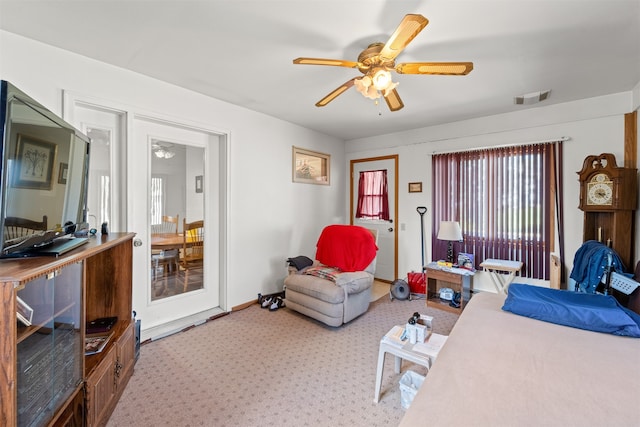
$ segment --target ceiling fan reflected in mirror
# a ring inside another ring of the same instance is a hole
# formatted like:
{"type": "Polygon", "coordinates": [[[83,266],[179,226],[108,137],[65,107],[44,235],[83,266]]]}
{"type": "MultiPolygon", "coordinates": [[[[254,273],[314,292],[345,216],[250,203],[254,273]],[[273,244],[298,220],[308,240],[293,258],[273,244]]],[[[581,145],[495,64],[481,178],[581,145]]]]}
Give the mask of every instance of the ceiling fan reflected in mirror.
{"type": "Polygon", "coordinates": [[[473,70],[473,62],[433,62],[395,63],[395,59],[420,32],[429,23],[426,18],[418,14],[407,14],[386,43],[377,42],[371,44],[359,54],[357,62],[344,60],[313,58],[298,58],[293,60],[293,64],[336,66],[351,68],[356,68],[365,76],[353,78],[344,83],[315,104],[318,107],[323,107],[353,86],[365,97],[376,100],[383,96],[390,110],[395,111],[402,109],[404,105],[396,89],[398,83],[392,81],[391,70],[401,74],[452,75],[465,75],[473,70]]]}
{"type": "Polygon", "coordinates": [[[174,145],[171,143],[153,139],[151,145],[152,151],[157,158],[164,159],[170,159],[174,157],[176,153],[173,149],[174,145]]]}

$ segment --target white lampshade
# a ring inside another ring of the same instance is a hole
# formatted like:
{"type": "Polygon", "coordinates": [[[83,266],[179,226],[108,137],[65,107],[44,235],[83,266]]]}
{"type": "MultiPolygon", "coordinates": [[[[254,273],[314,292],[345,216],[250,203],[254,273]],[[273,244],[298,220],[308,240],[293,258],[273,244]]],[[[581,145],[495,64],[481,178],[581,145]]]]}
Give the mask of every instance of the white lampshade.
{"type": "Polygon", "coordinates": [[[454,221],[441,221],[437,237],[437,239],[441,240],[450,241],[462,241],[463,239],[461,228],[458,222],[454,221]]]}

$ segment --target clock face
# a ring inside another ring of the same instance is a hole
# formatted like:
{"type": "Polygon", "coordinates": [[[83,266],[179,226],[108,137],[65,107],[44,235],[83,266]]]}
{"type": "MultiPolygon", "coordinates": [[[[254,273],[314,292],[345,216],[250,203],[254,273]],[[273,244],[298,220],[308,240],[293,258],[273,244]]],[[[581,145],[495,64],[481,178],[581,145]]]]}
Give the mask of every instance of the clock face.
{"type": "Polygon", "coordinates": [[[593,177],[588,184],[587,193],[587,205],[594,205],[603,206],[606,205],[612,205],[613,199],[613,183],[607,175],[601,172],[593,177]]]}

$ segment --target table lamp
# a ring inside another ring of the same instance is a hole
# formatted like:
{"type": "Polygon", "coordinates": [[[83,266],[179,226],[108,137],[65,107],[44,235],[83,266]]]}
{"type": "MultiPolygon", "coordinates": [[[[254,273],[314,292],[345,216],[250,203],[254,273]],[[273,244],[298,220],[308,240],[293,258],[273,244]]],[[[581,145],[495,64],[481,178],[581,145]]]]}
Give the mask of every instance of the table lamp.
{"type": "Polygon", "coordinates": [[[462,241],[463,239],[461,228],[458,222],[454,221],[441,221],[437,237],[438,240],[448,241],[447,256],[447,262],[453,263],[454,256],[453,251],[453,241],[462,241]]]}

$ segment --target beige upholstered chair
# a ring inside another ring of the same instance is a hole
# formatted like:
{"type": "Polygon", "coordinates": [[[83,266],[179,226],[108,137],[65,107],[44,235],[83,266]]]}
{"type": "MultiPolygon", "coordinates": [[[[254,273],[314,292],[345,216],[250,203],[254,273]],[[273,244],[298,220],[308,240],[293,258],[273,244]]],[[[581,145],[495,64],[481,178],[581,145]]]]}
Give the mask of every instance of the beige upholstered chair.
{"type": "Polygon", "coordinates": [[[324,229],[318,241],[316,256],[313,266],[298,271],[290,267],[289,274],[284,281],[286,307],[331,326],[337,327],[354,319],[367,311],[371,297],[371,289],[374,279],[377,249],[376,242],[376,231],[357,226],[345,225],[331,225],[324,229]]]}

